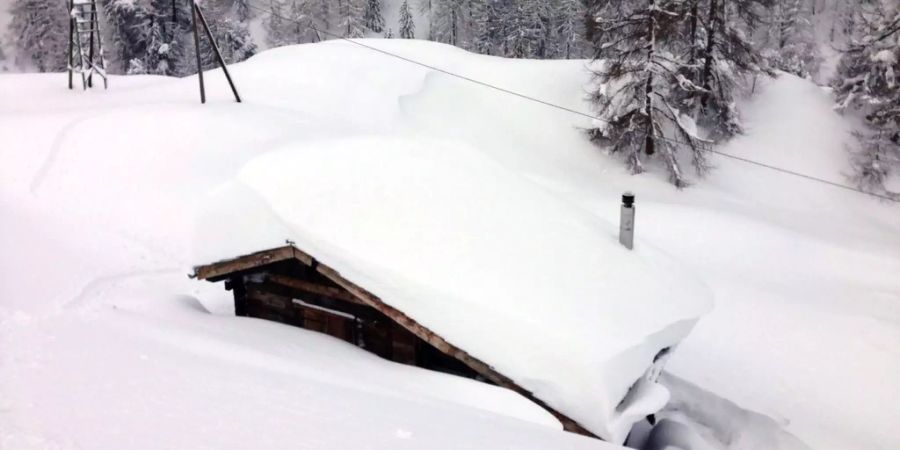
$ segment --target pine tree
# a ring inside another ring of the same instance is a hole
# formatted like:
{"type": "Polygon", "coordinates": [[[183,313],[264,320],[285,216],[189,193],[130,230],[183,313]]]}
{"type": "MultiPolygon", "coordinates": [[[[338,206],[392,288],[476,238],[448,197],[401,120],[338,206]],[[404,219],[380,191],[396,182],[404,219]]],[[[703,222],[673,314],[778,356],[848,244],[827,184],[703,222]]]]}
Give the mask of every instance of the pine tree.
{"type": "Polygon", "coordinates": [[[581,29],[584,6],[583,2],[578,0],[557,0],[553,7],[554,14],[553,25],[553,29],[554,41],[551,56],[564,59],[579,58],[582,56],[582,45],[583,33],[581,29]]]}
{"type": "Polygon", "coordinates": [[[502,25],[500,21],[500,8],[502,8],[498,1],[492,0],[484,0],[474,4],[472,9],[473,27],[473,39],[471,45],[471,50],[482,54],[495,55],[501,47],[500,37],[502,25]]]}
{"type": "Polygon", "coordinates": [[[233,0],[233,6],[232,10],[235,12],[236,18],[238,22],[247,22],[251,17],[250,7],[249,0],[233,0]]]}
{"type": "Polygon", "coordinates": [[[288,15],[287,31],[286,32],[288,43],[295,44],[314,41],[313,36],[304,24],[308,18],[306,13],[307,7],[307,3],[302,0],[292,0],[290,9],[288,15]]]}
{"type": "Polygon", "coordinates": [[[815,76],[822,61],[815,38],[811,22],[803,16],[802,0],[782,0],[772,5],[769,32],[766,54],[772,67],[802,77],[815,76]]]}
{"type": "MultiPolygon", "coordinates": [[[[737,17],[730,18],[724,0],[710,0],[704,5],[697,6],[700,2],[695,0],[690,6],[691,25],[696,15],[705,13],[705,21],[700,21],[704,38],[699,49],[696,37],[691,36],[685,46],[689,56],[689,64],[683,67],[682,75],[691,82],[702,86],[702,91],[689,92],[684,104],[685,108],[698,108],[694,115],[702,126],[707,127],[713,137],[727,139],[741,132],[742,128],[734,100],[734,93],[747,76],[765,70],[762,57],[747,39],[736,22],[737,17]],[[698,74],[697,66],[702,63],[698,74]]],[[[741,0],[733,3],[740,4],[741,0]]]]}
{"type": "Polygon", "coordinates": [[[543,0],[529,0],[514,2],[506,8],[507,13],[502,20],[503,38],[505,45],[505,56],[516,58],[537,58],[542,59],[547,56],[551,30],[550,21],[550,12],[547,3],[543,0]]]}
{"type": "Polygon", "coordinates": [[[360,38],[364,36],[365,25],[364,16],[364,9],[362,4],[362,0],[338,0],[339,29],[342,35],[347,38],[360,38]]]}
{"type": "Polygon", "coordinates": [[[187,2],[171,2],[171,0],[150,0],[148,14],[150,22],[150,30],[142,63],[143,68],[146,73],[173,76],[181,76],[192,72],[194,70],[186,70],[188,65],[184,58],[184,49],[193,44],[189,33],[191,9],[187,2]]]}
{"type": "Polygon", "coordinates": [[[365,27],[374,32],[379,33],[383,31],[385,24],[382,12],[382,5],[381,0],[367,0],[364,16],[365,27]]]}
{"type": "Polygon", "coordinates": [[[419,12],[427,18],[428,34],[427,39],[430,41],[436,41],[434,32],[436,27],[437,17],[436,19],[437,10],[435,3],[443,0],[418,0],[419,12]]]}
{"type": "Polygon", "coordinates": [[[700,176],[709,170],[706,158],[706,143],[698,137],[696,127],[691,117],[678,109],[680,99],[701,89],[680,75],[686,63],[672,50],[683,50],[684,41],[682,32],[686,15],[684,2],[679,0],[639,0],[621,4],[609,2],[596,8],[596,28],[594,32],[594,63],[597,87],[592,96],[600,121],[588,132],[593,142],[609,145],[611,153],[624,155],[628,167],[632,173],[644,172],[644,158],[660,156],[668,170],[670,181],[678,188],[688,184],[677,155],[683,150],[688,151],[695,169],[700,176]],[[613,33],[619,38],[611,42],[605,38],[613,33]]]}
{"type": "MultiPolygon", "coordinates": [[[[203,4],[204,14],[212,34],[225,62],[229,64],[243,61],[256,53],[257,48],[251,37],[246,23],[238,21],[227,12],[233,9],[233,5],[224,0],[223,2],[212,2],[203,4]]],[[[212,68],[217,64],[213,49],[207,39],[201,37],[200,42],[201,63],[205,69],[212,68]]]]}
{"type": "Polygon", "coordinates": [[[266,41],[270,48],[279,47],[290,43],[290,39],[288,33],[292,30],[288,29],[289,25],[283,18],[282,4],[280,0],[270,0],[269,4],[269,8],[271,12],[264,23],[264,28],[266,32],[266,41]]]}
{"type": "Polygon", "coordinates": [[[431,22],[430,39],[435,41],[457,46],[465,47],[465,40],[463,34],[463,30],[468,26],[464,21],[466,17],[471,17],[468,10],[469,0],[432,0],[429,15],[431,22]]]}
{"type": "Polygon", "coordinates": [[[874,1],[864,5],[866,11],[860,17],[868,26],[861,40],[853,43],[842,56],[833,86],[840,111],[852,111],[863,116],[866,128],[857,134],[858,145],[851,154],[851,163],[854,169],[853,179],[861,188],[874,192],[879,192],[900,199],[900,193],[887,191],[885,181],[900,170],[900,7],[874,1]]]}
{"type": "MultiPolygon", "coordinates": [[[[0,63],[4,63],[6,60],[6,56],[2,39],[0,39],[0,63]]],[[[7,70],[7,66],[4,64],[0,66],[0,71],[4,71],[7,70]]]]}
{"type": "Polygon", "coordinates": [[[112,49],[111,55],[120,68],[121,72],[128,73],[147,73],[143,59],[147,54],[147,46],[151,39],[150,34],[151,30],[152,14],[146,7],[142,6],[131,0],[105,0],[104,10],[112,41],[106,47],[112,49]]]}
{"type": "Polygon", "coordinates": [[[319,41],[327,38],[326,34],[319,32],[322,31],[331,31],[332,22],[332,11],[330,6],[331,0],[312,0],[316,2],[311,14],[316,28],[316,37],[315,41],[319,41]]]}
{"type": "Polygon", "coordinates": [[[133,59],[130,63],[128,74],[168,74],[169,68],[168,60],[169,46],[165,38],[161,25],[155,21],[151,21],[150,29],[148,35],[148,40],[146,43],[146,52],[142,57],[133,59]]]}
{"type": "Polygon", "coordinates": [[[400,32],[400,37],[404,39],[415,39],[415,23],[407,0],[403,0],[400,9],[400,16],[399,20],[400,32]]]}
{"type": "Polygon", "coordinates": [[[61,3],[51,0],[15,0],[10,7],[11,18],[9,29],[16,62],[20,66],[32,66],[41,72],[58,71],[65,70],[67,66],[68,32],[68,15],[61,3]]]}

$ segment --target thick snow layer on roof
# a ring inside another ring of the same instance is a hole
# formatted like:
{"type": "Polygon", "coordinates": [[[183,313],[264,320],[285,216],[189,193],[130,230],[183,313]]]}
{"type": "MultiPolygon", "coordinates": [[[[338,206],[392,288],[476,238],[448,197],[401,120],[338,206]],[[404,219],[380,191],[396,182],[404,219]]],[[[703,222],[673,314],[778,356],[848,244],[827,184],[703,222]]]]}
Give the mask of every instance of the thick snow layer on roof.
{"type": "MultiPolygon", "coordinates": [[[[240,173],[239,180],[256,194],[236,203],[231,193],[221,196],[222,208],[242,210],[261,202],[272,210],[266,219],[278,225],[269,236],[273,243],[285,237],[450,341],[504,373],[545,401],[606,439],[622,441],[632,422],[664,406],[665,397],[623,417],[616,408],[630,386],[646,372],[658,351],[676,344],[710,306],[710,294],[659,251],[641,243],[631,252],[618,244],[616,228],[499,165],[463,143],[369,136],[293,145],[253,160],[240,173]]],[[[266,233],[253,224],[229,228],[227,221],[218,225],[229,242],[207,242],[217,249],[247,240],[257,242],[266,233]]]]}

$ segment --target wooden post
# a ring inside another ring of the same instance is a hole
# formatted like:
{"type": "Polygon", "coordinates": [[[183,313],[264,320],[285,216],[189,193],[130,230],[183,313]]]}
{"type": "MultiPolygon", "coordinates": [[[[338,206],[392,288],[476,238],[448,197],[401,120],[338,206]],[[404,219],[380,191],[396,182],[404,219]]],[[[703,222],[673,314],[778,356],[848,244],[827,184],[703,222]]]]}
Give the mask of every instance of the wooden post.
{"type": "Polygon", "coordinates": [[[205,104],[206,99],[205,94],[205,88],[204,83],[199,41],[199,35],[197,27],[197,15],[196,11],[198,10],[197,6],[194,0],[192,0],[192,27],[195,44],[195,50],[197,63],[199,83],[200,91],[201,103],[205,104]]]}
{"type": "MultiPolygon", "coordinates": [[[[90,3],[92,8],[90,27],[91,25],[91,29],[89,37],[89,59],[90,65],[92,69],[88,76],[87,82],[89,87],[93,88],[92,81],[93,70],[94,60],[93,61],[94,54],[94,36],[96,32],[97,32],[95,28],[99,25],[99,17],[97,17],[96,4],[95,2],[90,3]]],[[[99,40],[99,34],[98,37],[99,40]]]]}
{"type": "Polygon", "coordinates": [[[96,28],[97,38],[97,52],[98,50],[100,64],[103,69],[102,77],[104,86],[104,89],[108,89],[108,77],[106,73],[106,64],[104,60],[104,55],[102,45],[102,40],[100,28],[99,10],[97,10],[97,4],[96,0],[93,0],[92,3],[94,7],[95,11],[96,28]]]}
{"type": "Polygon", "coordinates": [[[71,14],[74,7],[73,0],[70,0],[66,3],[68,4],[69,26],[69,35],[68,58],[68,86],[71,91],[73,88],[73,70],[74,58],[73,60],[75,21],[71,14]]]}
{"type": "Polygon", "coordinates": [[[233,293],[235,309],[235,316],[247,316],[248,314],[246,291],[246,287],[241,276],[235,276],[230,279],[228,283],[233,293]]]}
{"type": "MultiPolygon", "coordinates": [[[[223,70],[234,96],[236,101],[240,104],[241,100],[239,95],[228,70],[226,63],[223,58],[202,12],[195,1],[193,5],[194,10],[198,16],[213,49],[217,60],[223,70]]],[[[196,28],[195,30],[195,41],[196,39],[196,28]]],[[[198,59],[199,57],[199,50],[198,52],[198,59]]]]}

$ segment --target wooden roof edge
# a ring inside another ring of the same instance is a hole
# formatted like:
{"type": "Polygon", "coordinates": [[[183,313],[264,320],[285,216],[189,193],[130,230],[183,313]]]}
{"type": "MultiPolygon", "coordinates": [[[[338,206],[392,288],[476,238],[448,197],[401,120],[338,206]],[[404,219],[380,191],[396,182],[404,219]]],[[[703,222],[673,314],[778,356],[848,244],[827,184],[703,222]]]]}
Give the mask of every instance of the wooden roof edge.
{"type": "Polygon", "coordinates": [[[401,311],[385,303],[378,297],[361,287],[343,277],[339,272],[324,264],[319,263],[316,268],[317,271],[348,291],[370,306],[384,314],[421,339],[427,342],[436,348],[458,360],[482,376],[496,384],[514,391],[546,410],[559,420],[567,431],[600,439],[577,422],[536,397],[532,392],[522,387],[508,377],[499,372],[488,364],[473,356],[464,350],[452,344],[439,335],[419,323],[401,311]]]}
{"type": "Polygon", "coordinates": [[[292,242],[287,245],[268,249],[237,257],[203,265],[195,266],[191,278],[210,281],[218,281],[232,274],[290,259],[296,259],[307,265],[312,265],[314,260],[311,256],[299,249],[292,242]]]}

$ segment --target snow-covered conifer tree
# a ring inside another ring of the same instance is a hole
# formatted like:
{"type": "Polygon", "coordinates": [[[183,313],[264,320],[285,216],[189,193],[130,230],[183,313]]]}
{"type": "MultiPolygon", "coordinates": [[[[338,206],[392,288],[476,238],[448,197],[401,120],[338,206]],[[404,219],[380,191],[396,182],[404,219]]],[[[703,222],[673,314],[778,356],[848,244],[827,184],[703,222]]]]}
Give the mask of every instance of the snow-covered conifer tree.
{"type": "Polygon", "coordinates": [[[295,44],[314,41],[314,35],[312,31],[307,28],[306,23],[308,20],[307,12],[308,8],[308,3],[304,0],[291,0],[290,8],[288,13],[285,33],[288,43],[295,44]]]}
{"type": "Polygon", "coordinates": [[[280,0],[269,0],[269,8],[271,12],[266,19],[264,23],[264,27],[266,34],[266,41],[270,48],[280,47],[292,42],[287,33],[293,30],[289,29],[290,24],[283,19],[284,15],[282,8],[282,4],[280,0]]]}
{"type": "Polygon", "coordinates": [[[407,0],[403,0],[403,1],[400,7],[399,23],[400,31],[400,37],[404,39],[411,39],[415,38],[415,25],[411,10],[407,0]]]}
{"type": "Polygon", "coordinates": [[[150,41],[152,14],[147,8],[131,0],[106,0],[104,6],[105,15],[112,41],[107,43],[106,48],[112,49],[111,55],[113,60],[118,63],[121,71],[125,73],[146,72],[146,68],[143,60],[147,53],[147,45],[150,41]]]}
{"type": "Polygon", "coordinates": [[[142,59],[140,66],[147,73],[174,76],[186,75],[196,69],[185,71],[189,65],[185,60],[185,49],[193,45],[192,38],[190,34],[190,17],[191,13],[190,4],[186,2],[172,2],[168,0],[150,0],[147,12],[150,23],[150,28],[144,54],[137,57],[142,59]]]}
{"type": "Polygon", "coordinates": [[[703,126],[707,127],[713,137],[727,139],[740,132],[742,128],[734,101],[734,94],[747,75],[765,70],[762,58],[737,24],[738,16],[729,16],[725,0],[710,0],[704,4],[695,0],[690,6],[689,16],[692,29],[696,25],[694,20],[698,18],[703,37],[698,40],[693,31],[684,46],[689,55],[687,64],[682,67],[682,74],[687,81],[702,87],[700,91],[688,89],[685,104],[687,108],[696,108],[695,116],[703,126]]]}
{"type": "Polygon", "coordinates": [[[584,0],[556,0],[552,7],[553,17],[553,34],[554,38],[553,47],[549,56],[563,59],[578,58],[582,57],[583,37],[581,27],[583,23],[584,9],[584,0]]]}
{"type": "Polygon", "coordinates": [[[706,159],[706,143],[698,137],[696,126],[690,115],[679,109],[679,99],[696,92],[701,89],[681,74],[685,62],[674,51],[683,50],[684,2],[680,0],[638,0],[625,3],[609,2],[597,8],[596,17],[594,68],[597,85],[592,97],[599,119],[593,128],[588,131],[592,141],[608,145],[611,152],[623,155],[631,173],[644,172],[644,158],[660,156],[668,171],[670,181],[678,187],[686,186],[687,181],[678,156],[681,151],[688,151],[697,174],[704,174],[709,168],[706,159]],[[618,39],[606,39],[615,35],[618,39]]]}
{"type": "Polygon", "coordinates": [[[382,4],[381,0],[367,0],[364,15],[365,27],[374,32],[379,33],[383,31],[385,24],[382,12],[382,4]]]}
{"type": "Polygon", "coordinates": [[[53,0],[15,0],[10,7],[11,20],[9,26],[9,32],[16,62],[19,66],[32,66],[42,72],[64,70],[67,66],[68,30],[68,16],[64,4],[53,0]]]}
{"type": "Polygon", "coordinates": [[[474,2],[472,7],[473,35],[471,46],[471,50],[483,54],[496,54],[497,49],[501,47],[500,36],[502,25],[500,21],[499,13],[502,6],[499,1],[487,0],[474,2]]]}
{"type": "Polygon", "coordinates": [[[417,0],[418,4],[419,12],[426,18],[427,22],[428,34],[427,39],[431,41],[435,41],[434,29],[435,31],[435,24],[437,21],[436,17],[437,9],[435,4],[442,0],[417,0]]]}
{"type": "Polygon", "coordinates": [[[514,7],[510,8],[510,19],[507,23],[505,40],[509,43],[507,56],[517,58],[531,58],[542,59],[548,56],[548,48],[551,44],[551,13],[548,2],[542,0],[528,0],[524,1],[514,2],[514,7]]]}
{"type": "Polygon", "coordinates": [[[232,11],[234,11],[235,19],[240,22],[244,22],[248,21],[251,17],[250,0],[233,0],[233,6],[232,11]]]}
{"type": "Polygon", "coordinates": [[[339,31],[344,37],[351,38],[359,38],[364,36],[365,25],[363,0],[337,0],[339,22],[338,23],[339,31]]]}
{"type": "Polygon", "coordinates": [[[816,44],[812,24],[804,15],[802,0],[781,0],[773,4],[771,8],[769,35],[767,42],[766,56],[773,68],[777,69],[803,77],[815,76],[822,61],[820,53],[816,44]]]}
{"type": "Polygon", "coordinates": [[[900,5],[874,0],[864,3],[860,18],[867,24],[868,30],[861,40],[852,43],[841,59],[833,85],[839,110],[855,112],[863,117],[866,129],[857,134],[858,145],[851,154],[851,162],[854,168],[853,178],[861,188],[900,198],[900,193],[887,191],[885,181],[900,170],[900,5]]]}
{"type": "MultiPolygon", "coordinates": [[[[233,63],[243,61],[256,53],[257,49],[249,32],[247,23],[238,21],[236,17],[227,13],[233,9],[233,5],[227,2],[228,1],[204,3],[204,13],[215,41],[226,63],[233,63]]],[[[201,60],[204,68],[209,68],[215,66],[216,62],[213,50],[207,39],[201,37],[200,42],[201,60]]]]}
{"type": "Polygon", "coordinates": [[[153,20],[151,22],[145,54],[138,58],[132,59],[129,64],[128,74],[151,74],[170,75],[174,65],[170,59],[175,58],[174,43],[167,41],[167,34],[159,21],[153,20]]]}
{"type": "Polygon", "coordinates": [[[468,12],[469,0],[431,0],[431,7],[429,12],[432,19],[430,34],[431,40],[464,47],[463,30],[466,26],[465,22],[465,18],[470,17],[468,12]]]}
{"type": "MultiPolygon", "coordinates": [[[[310,10],[310,14],[313,20],[313,23],[317,30],[330,31],[332,24],[332,9],[330,5],[332,0],[310,0],[314,2],[310,10]]],[[[329,38],[326,35],[317,31],[316,41],[329,38]]]]}

